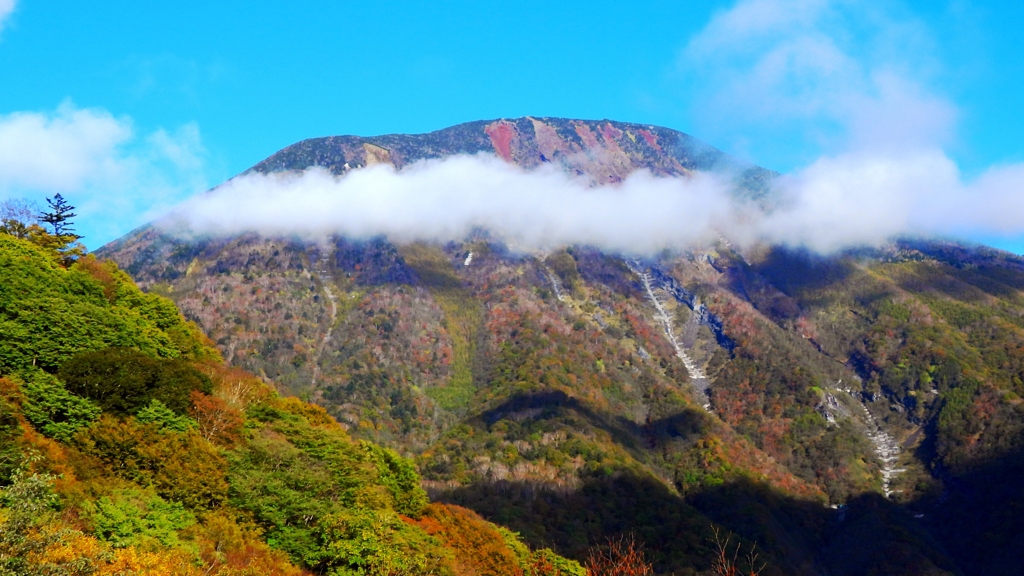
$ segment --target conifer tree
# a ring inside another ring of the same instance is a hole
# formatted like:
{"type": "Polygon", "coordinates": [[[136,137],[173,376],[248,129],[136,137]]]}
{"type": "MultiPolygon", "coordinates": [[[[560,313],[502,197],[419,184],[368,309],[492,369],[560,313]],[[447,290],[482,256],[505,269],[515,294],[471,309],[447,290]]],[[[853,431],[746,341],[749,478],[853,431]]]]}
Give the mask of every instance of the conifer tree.
{"type": "Polygon", "coordinates": [[[43,222],[49,224],[53,229],[53,235],[63,238],[67,238],[69,243],[82,238],[82,237],[76,234],[71,219],[78,216],[72,211],[76,208],[71,205],[63,198],[61,194],[57,193],[53,198],[47,198],[47,202],[50,207],[50,211],[41,213],[39,219],[43,222]]]}
{"type": "Polygon", "coordinates": [[[45,211],[39,214],[39,221],[51,225],[54,234],[49,239],[60,256],[64,266],[69,266],[79,257],[85,254],[85,247],[77,241],[83,237],[75,233],[72,218],[76,217],[75,208],[64,199],[58,192],[53,198],[46,198],[51,211],[45,211]]]}

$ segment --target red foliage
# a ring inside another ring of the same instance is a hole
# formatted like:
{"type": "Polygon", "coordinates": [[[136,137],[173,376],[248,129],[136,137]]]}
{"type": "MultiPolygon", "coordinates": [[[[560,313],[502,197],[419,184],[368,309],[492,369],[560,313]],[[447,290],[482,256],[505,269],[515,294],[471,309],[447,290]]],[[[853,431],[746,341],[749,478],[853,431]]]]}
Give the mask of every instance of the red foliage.
{"type": "Polygon", "coordinates": [[[583,141],[585,146],[589,149],[595,149],[599,147],[599,144],[596,136],[587,125],[580,123],[575,123],[575,131],[583,141]]]}
{"type": "Polygon", "coordinates": [[[515,555],[508,547],[503,538],[494,525],[486,521],[473,511],[454,505],[431,504],[425,509],[423,517],[417,521],[408,519],[405,521],[419,526],[429,534],[441,540],[445,546],[454,552],[455,559],[453,568],[457,576],[484,575],[504,576],[508,575],[515,576],[524,574],[515,555]]]}
{"type": "Polygon", "coordinates": [[[198,391],[191,391],[191,397],[192,405],[191,414],[199,424],[199,433],[208,441],[229,446],[234,444],[240,440],[240,433],[243,423],[243,418],[239,410],[232,408],[221,398],[204,394],[198,391]]]}
{"type": "Polygon", "coordinates": [[[622,135],[622,131],[610,123],[606,123],[600,127],[601,132],[606,141],[610,142],[618,140],[622,135]]]}
{"type": "Polygon", "coordinates": [[[116,296],[118,286],[117,282],[111,272],[111,264],[107,264],[97,261],[94,255],[90,254],[77,260],[74,265],[75,269],[81,270],[87,273],[99,282],[103,287],[104,295],[109,301],[113,302],[116,296]]]}

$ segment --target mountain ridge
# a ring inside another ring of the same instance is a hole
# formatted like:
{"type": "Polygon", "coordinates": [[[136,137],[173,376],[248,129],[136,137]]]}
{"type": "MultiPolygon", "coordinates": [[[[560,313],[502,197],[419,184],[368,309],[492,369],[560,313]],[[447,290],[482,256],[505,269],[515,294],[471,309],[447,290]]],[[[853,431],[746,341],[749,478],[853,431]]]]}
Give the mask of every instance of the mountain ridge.
{"type": "MultiPolygon", "coordinates": [[[[633,143],[661,152],[664,143],[670,150],[684,151],[694,156],[689,163],[677,158],[683,168],[708,170],[729,157],[725,153],[686,133],[654,125],[622,122],[607,119],[595,120],[526,116],[467,122],[436,130],[417,134],[394,133],[368,137],[352,135],[329,136],[308,138],[287,146],[245,171],[265,173],[295,168],[290,158],[316,157],[319,150],[336,146],[339,151],[354,153],[350,156],[321,156],[326,162],[309,162],[298,169],[316,165],[324,167],[337,174],[343,173],[345,163],[352,161],[351,168],[381,160],[364,148],[361,155],[357,150],[364,143],[389,151],[398,168],[414,161],[456,154],[476,154],[482,152],[493,152],[505,159],[519,163],[532,160],[534,166],[564,152],[556,147],[559,139],[576,149],[593,148],[602,140],[622,145],[622,135],[633,143]],[[535,145],[516,141],[532,134],[534,140],[542,140],[535,145]],[[443,144],[449,145],[442,154],[437,147],[443,144]]],[[[738,161],[729,158],[729,164],[740,165],[738,161]]]]}
{"type": "MultiPolygon", "coordinates": [[[[976,568],[1009,565],[988,546],[963,547],[938,522],[980,500],[955,486],[976,485],[978,468],[1013,470],[1024,445],[1020,397],[1024,392],[1024,270],[1020,259],[995,251],[930,240],[904,241],[827,256],[782,247],[756,246],[741,254],[725,240],[675,249],[635,262],[585,246],[570,246],[540,254],[518,254],[483,234],[444,244],[394,244],[386,238],[354,240],[334,235],[317,241],[246,234],[223,238],[179,238],[150,226],[97,251],[125,268],[145,289],[169,296],[210,335],[230,362],[254,371],[283,390],[318,402],[356,437],[379,441],[415,458],[432,497],[465,505],[522,533],[528,541],[578,558],[599,539],[633,529],[652,548],[658,573],[702,570],[703,539],[713,521],[762,546],[776,574],[910,573],[979,573],[976,568]],[[844,567],[838,546],[860,551],[863,559],[844,567]],[[860,529],[868,524],[887,539],[882,546],[860,529]]],[[[329,137],[298,142],[254,166],[248,174],[321,167],[339,175],[379,161],[402,167],[419,159],[488,152],[528,169],[549,161],[596,184],[615,181],[640,168],[669,178],[729,163],[679,132],[619,122],[526,118],[469,123],[419,136],[329,137]]],[[[734,171],[740,193],[761,198],[775,173],[748,165],[734,171]]],[[[990,502],[983,502],[988,519],[960,539],[978,544],[993,525],[1013,531],[990,502]]],[[[1007,485],[1003,505],[1024,500],[1007,485]]]]}

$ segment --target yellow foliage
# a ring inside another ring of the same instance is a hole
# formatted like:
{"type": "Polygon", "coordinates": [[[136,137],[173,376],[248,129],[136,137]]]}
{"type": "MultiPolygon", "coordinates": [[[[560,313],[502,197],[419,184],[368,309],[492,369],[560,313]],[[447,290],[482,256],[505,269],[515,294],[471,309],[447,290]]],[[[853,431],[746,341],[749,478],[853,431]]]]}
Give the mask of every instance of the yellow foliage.
{"type": "Polygon", "coordinates": [[[331,416],[327,412],[323,407],[310,403],[305,402],[295,397],[281,397],[276,399],[274,405],[278,408],[286,412],[304,417],[311,425],[316,426],[343,431],[343,429],[337,421],[331,416]]]}
{"type": "Polygon", "coordinates": [[[272,576],[298,576],[304,572],[292,565],[284,552],[272,549],[261,539],[261,531],[254,527],[241,525],[233,518],[222,510],[206,514],[201,523],[189,529],[189,534],[197,544],[204,565],[208,567],[209,574],[223,576],[263,575],[272,576]]]}

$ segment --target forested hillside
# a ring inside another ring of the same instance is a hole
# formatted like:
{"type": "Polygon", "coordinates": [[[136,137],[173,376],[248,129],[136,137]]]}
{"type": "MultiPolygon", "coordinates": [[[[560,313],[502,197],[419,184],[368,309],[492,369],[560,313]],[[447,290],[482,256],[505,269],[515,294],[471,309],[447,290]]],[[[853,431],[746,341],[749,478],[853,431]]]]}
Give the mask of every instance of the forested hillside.
{"type": "Polygon", "coordinates": [[[12,234],[7,222],[0,236],[0,575],[169,574],[368,574],[470,574],[584,575],[584,568],[545,549],[530,550],[512,533],[460,507],[430,503],[412,462],[374,444],[353,439],[324,409],[278,393],[251,374],[225,365],[214,345],[165,298],[143,292],[114,264],[68,251],[68,240],[49,236],[39,228],[12,234]]]}
{"type": "MultiPolygon", "coordinates": [[[[1024,262],[1006,253],[939,242],[908,241],[826,257],[768,245],[740,252],[725,240],[638,259],[576,245],[542,253],[522,253],[485,234],[443,245],[327,237],[315,241],[250,234],[226,238],[182,237],[148,226],[102,249],[101,254],[118,262],[149,292],[169,296],[212,337],[227,361],[272,381],[283,391],[322,405],[353,436],[385,444],[415,461],[427,492],[436,500],[460,504],[521,533],[528,542],[582,560],[594,544],[630,532],[645,544],[658,574],[695,574],[710,567],[712,526],[724,526],[748,545],[757,541],[769,574],[980,574],[1013,569],[1024,498],[1013,480],[1022,469],[1022,368],[1024,364],[1024,262]]],[[[339,174],[379,161],[396,164],[457,153],[490,152],[527,168],[551,161],[603,183],[642,168],[670,177],[726,165],[737,177],[737,193],[762,198],[769,172],[736,163],[690,137],[670,130],[619,123],[533,118],[469,124],[426,135],[329,138],[300,142],[254,167],[257,172],[321,166],[339,174]]]]}

